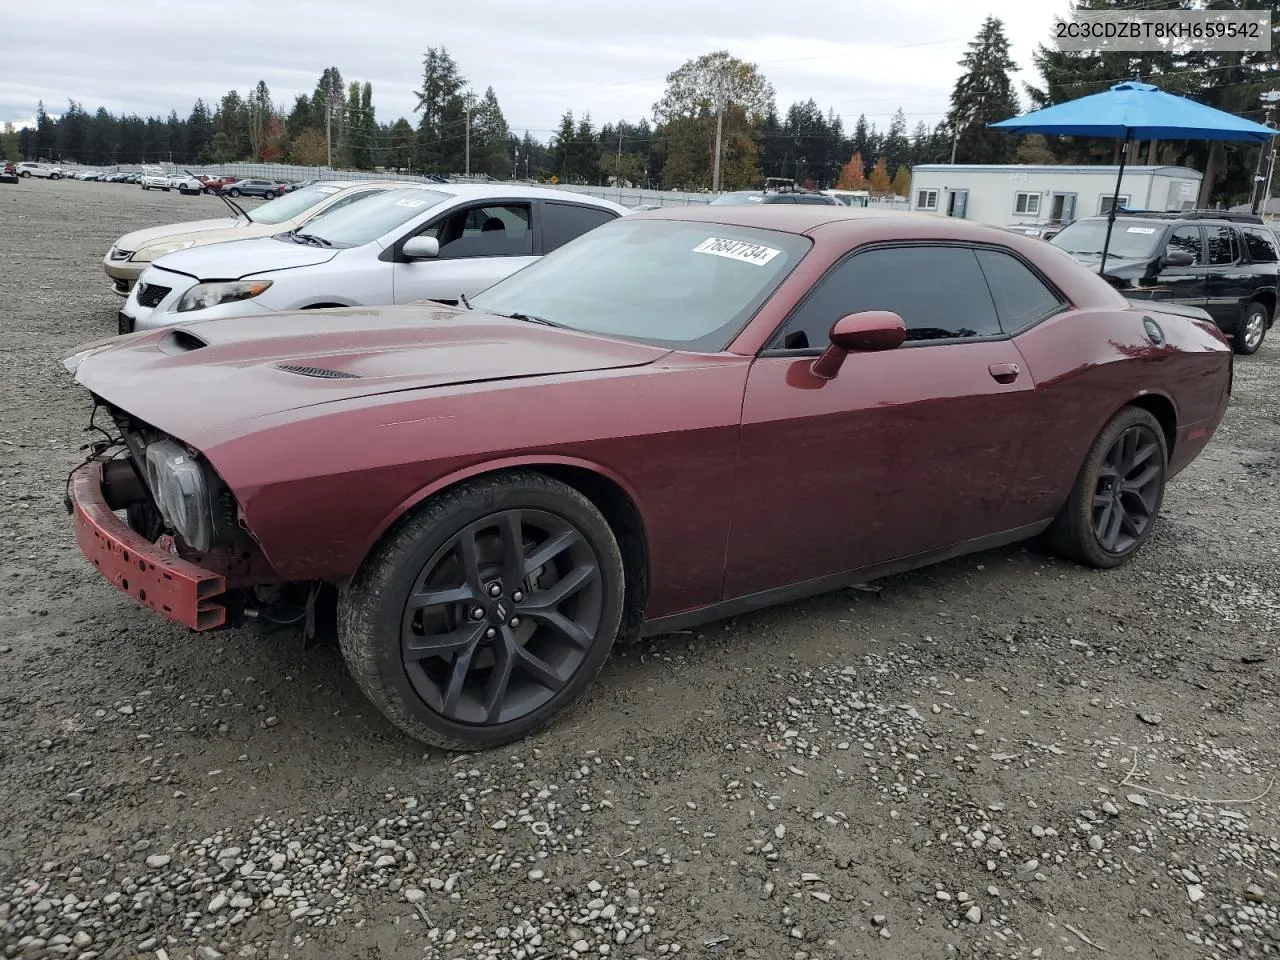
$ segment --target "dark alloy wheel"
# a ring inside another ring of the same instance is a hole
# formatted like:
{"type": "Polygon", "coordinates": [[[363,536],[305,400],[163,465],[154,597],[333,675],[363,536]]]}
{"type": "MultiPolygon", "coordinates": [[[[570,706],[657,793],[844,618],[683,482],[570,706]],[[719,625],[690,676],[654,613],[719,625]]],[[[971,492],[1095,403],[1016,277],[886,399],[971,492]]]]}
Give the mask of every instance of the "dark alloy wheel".
{"type": "Polygon", "coordinates": [[[349,666],[362,689],[387,717],[416,739],[449,749],[489,748],[529,735],[574,701],[602,668],[620,626],[624,586],[621,553],[609,525],[593,504],[574,489],[537,473],[512,473],[468,483],[429,501],[396,526],[373,552],[339,601],[339,638],[349,666]]]}
{"type": "Polygon", "coordinates": [[[1255,301],[1248,304],[1243,308],[1241,320],[1233,339],[1234,351],[1241,355],[1254,355],[1263,343],[1268,327],[1269,318],[1265,305],[1255,301]]]}
{"type": "Polygon", "coordinates": [[[1049,530],[1049,540],[1058,553],[1093,567],[1108,568],[1122,564],[1140,547],[1152,531],[1163,499],[1168,465],[1167,441],[1161,425],[1149,411],[1135,407],[1125,407],[1104,427],[1090,450],[1067,503],[1049,530]]]}

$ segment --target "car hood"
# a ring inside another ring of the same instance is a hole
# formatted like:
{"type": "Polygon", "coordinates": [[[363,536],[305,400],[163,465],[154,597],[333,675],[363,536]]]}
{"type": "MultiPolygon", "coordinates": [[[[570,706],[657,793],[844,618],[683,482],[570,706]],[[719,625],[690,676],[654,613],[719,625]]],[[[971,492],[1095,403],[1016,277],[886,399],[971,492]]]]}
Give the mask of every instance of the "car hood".
{"type": "MultiPolygon", "coordinates": [[[[232,280],[274,271],[322,264],[332,260],[340,250],[285,240],[278,240],[267,236],[242,239],[182,250],[163,256],[155,261],[156,266],[200,280],[232,280]]],[[[288,227],[274,227],[273,234],[287,231],[288,227]]]]}
{"type": "Polygon", "coordinates": [[[414,391],[488,381],[498,382],[642,366],[669,354],[669,349],[584,334],[445,306],[415,304],[395,307],[348,308],[223,319],[166,328],[90,343],[64,362],[79,383],[104,401],[198,448],[229,427],[285,411],[393,392],[414,391]]]}
{"type": "Polygon", "coordinates": [[[214,232],[236,234],[238,230],[253,225],[245,221],[230,217],[219,218],[173,224],[133,231],[120,237],[113,246],[123,250],[137,251],[163,240],[182,239],[192,238],[214,232]]]}

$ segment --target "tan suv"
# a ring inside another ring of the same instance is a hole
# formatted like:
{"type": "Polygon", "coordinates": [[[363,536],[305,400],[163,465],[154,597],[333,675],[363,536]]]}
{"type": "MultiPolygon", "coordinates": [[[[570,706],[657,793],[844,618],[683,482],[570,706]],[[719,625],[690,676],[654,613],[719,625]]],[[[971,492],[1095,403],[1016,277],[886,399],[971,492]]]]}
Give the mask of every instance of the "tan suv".
{"type": "Polygon", "coordinates": [[[318,214],[389,189],[424,186],[421,182],[371,180],[367,181],[323,181],[288,193],[255,207],[241,216],[187,222],[134,231],[119,238],[103,258],[103,269],[112,282],[114,292],[126,297],[141,274],[153,261],[167,254],[192,247],[234,240],[263,237],[291,231],[318,214]]]}

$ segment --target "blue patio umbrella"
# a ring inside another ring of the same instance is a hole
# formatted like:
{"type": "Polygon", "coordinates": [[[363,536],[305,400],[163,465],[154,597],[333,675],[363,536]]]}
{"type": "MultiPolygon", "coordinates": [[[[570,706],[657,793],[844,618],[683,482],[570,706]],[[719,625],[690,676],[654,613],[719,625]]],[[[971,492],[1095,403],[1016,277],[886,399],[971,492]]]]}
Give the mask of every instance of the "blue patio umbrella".
{"type": "Polygon", "coordinates": [[[1126,81],[1112,86],[1109,90],[991,124],[994,128],[1017,134],[1043,134],[1118,139],[1124,142],[1098,273],[1103,273],[1116,212],[1116,203],[1124,170],[1128,143],[1132,140],[1212,140],[1266,143],[1280,131],[1177,95],[1169,94],[1150,84],[1137,81],[1126,81]]]}

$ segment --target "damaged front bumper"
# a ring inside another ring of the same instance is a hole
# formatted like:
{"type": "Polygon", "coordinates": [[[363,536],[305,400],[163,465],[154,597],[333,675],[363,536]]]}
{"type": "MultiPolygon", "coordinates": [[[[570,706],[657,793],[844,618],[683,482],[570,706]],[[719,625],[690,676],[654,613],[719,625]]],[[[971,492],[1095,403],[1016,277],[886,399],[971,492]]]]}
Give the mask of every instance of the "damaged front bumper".
{"type": "Polygon", "coordinates": [[[90,460],[71,475],[69,497],[77,542],[84,556],[118,589],[172,621],[197,631],[213,630],[226,624],[227,608],[217,600],[227,591],[228,584],[225,576],[183,559],[140,536],[113,512],[103,492],[103,461],[90,460]]]}

